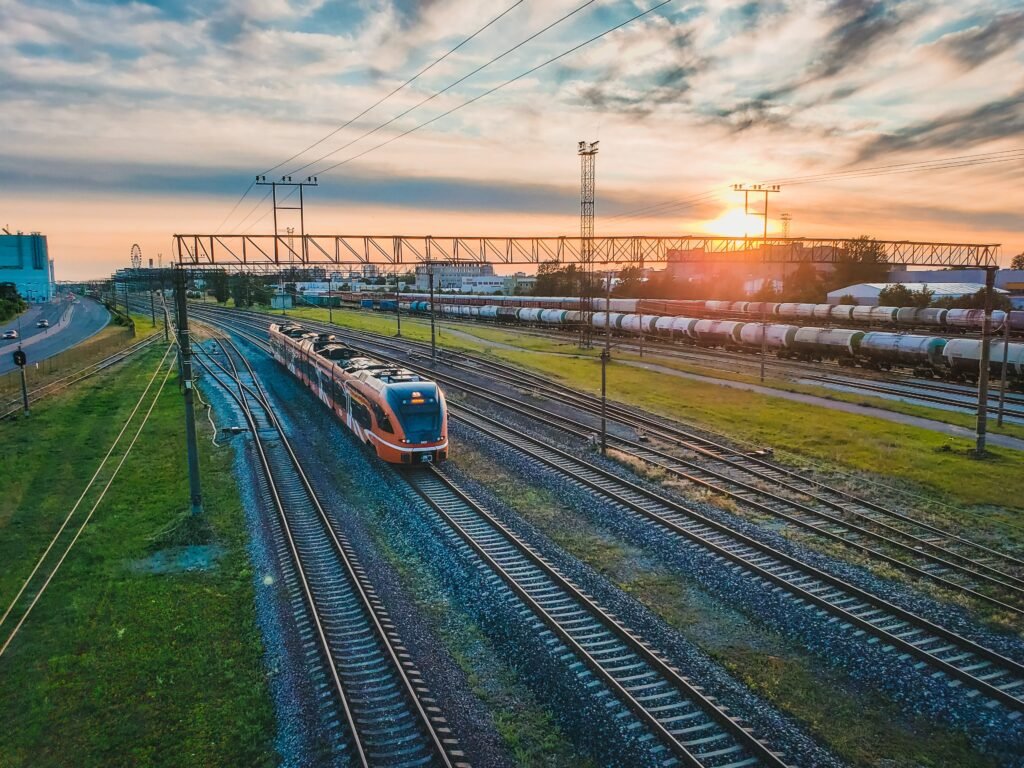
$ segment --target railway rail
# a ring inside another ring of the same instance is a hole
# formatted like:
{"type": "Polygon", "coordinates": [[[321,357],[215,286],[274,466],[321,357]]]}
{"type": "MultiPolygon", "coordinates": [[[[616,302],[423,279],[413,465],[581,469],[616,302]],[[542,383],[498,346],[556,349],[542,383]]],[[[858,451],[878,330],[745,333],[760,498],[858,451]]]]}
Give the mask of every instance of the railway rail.
{"type": "MultiPolygon", "coordinates": [[[[732,715],[666,661],[664,657],[618,621],[435,467],[398,474],[423,498],[438,517],[506,585],[589,671],[665,745],[666,765],[681,765],[696,768],[785,768],[787,762],[740,719],[732,715]]],[[[259,339],[251,339],[269,354],[269,347],[259,339]]]]}
{"type": "MultiPolygon", "coordinates": [[[[651,445],[611,435],[608,444],[678,478],[707,489],[829,541],[849,547],[870,558],[946,589],[1012,613],[1024,614],[1024,562],[930,524],[810,480],[763,457],[741,453],[626,408],[614,405],[608,407],[610,417],[691,456],[687,459],[651,445]]],[[[506,366],[473,359],[467,366],[455,355],[444,362],[470,375],[484,375],[596,415],[601,404],[590,396],[506,366]]],[[[594,434],[594,426],[521,400],[497,397],[485,388],[403,359],[403,364],[500,407],[519,409],[521,413],[586,439],[594,434]]],[[[370,339],[367,343],[401,355],[406,347],[389,339],[370,339]]]]}
{"type": "Polygon", "coordinates": [[[1011,718],[1018,719],[1024,711],[1024,665],[942,626],[774,548],[724,524],[633,483],[543,441],[513,429],[462,404],[449,403],[453,416],[518,453],[541,468],[552,470],[571,483],[601,497],[622,513],[644,520],[683,542],[696,546],[750,579],[752,589],[781,589],[795,611],[812,610],[815,615],[870,644],[880,642],[882,648],[929,677],[944,677],[952,685],[967,685],[967,696],[979,695],[1006,708],[1011,718]]]}
{"type": "MultiPolygon", "coordinates": [[[[140,351],[147,348],[157,340],[158,335],[154,334],[123,349],[101,360],[83,367],[79,370],[29,391],[28,394],[29,404],[35,403],[42,399],[88,378],[130,357],[140,351]]],[[[0,410],[0,420],[10,418],[20,412],[24,403],[20,397],[9,401],[0,410]]]]}
{"type": "Polygon", "coordinates": [[[823,619],[836,622],[842,628],[906,659],[906,663],[919,669],[931,668],[930,676],[944,676],[951,683],[965,685],[990,700],[1001,704],[1017,719],[1024,711],[1024,665],[839,578],[778,550],[727,525],[585,461],[539,439],[507,427],[496,420],[462,404],[449,403],[454,416],[479,432],[519,453],[539,467],[556,472],[571,483],[601,497],[623,513],[652,523],[665,533],[696,546],[725,563],[729,563],[749,579],[753,588],[782,589],[796,610],[812,610],[823,619]]]}
{"type": "Polygon", "coordinates": [[[690,766],[773,766],[781,768],[785,760],[672,666],[663,657],[615,619],[435,467],[403,474],[404,478],[456,535],[491,569],[596,678],[618,698],[668,749],[680,764],[690,766]]]}
{"type": "Polygon", "coordinates": [[[239,406],[248,425],[261,470],[262,495],[269,508],[274,509],[293,571],[308,611],[308,631],[317,645],[344,724],[343,747],[355,765],[368,766],[435,766],[466,768],[464,757],[415,666],[411,663],[399,636],[351,545],[323,508],[248,361],[228,338],[218,339],[223,361],[210,352],[196,356],[201,366],[239,406]]]}

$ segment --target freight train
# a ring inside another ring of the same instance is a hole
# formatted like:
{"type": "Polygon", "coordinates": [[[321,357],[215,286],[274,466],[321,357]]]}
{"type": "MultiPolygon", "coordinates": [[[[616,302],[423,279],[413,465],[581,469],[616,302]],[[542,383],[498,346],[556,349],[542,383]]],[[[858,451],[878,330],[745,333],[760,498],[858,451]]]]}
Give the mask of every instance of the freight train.
{"type": "Polygon", "coordinates": [[[330,335],[313,333],[299,325],[273,325],[269,329],[270,344],[275,359],[315,393],[350,430],[385,462],[402,465],[438,463],[448,458],[447,411],[444,394],[437,384],[403,368],[364,356],[330,335]]]}
{"type": "MultiPolygon", "coordinates": [[[[833,360],[841,365],[883,370],[898,368],[910,369],[917,374],[971,382],[976,381],[979,372],[981,345],[980,339],[958,338],[948,339],[936,336],[843,328],[793,325],[770,322],[763,326],[766,348],[779,357],[810,362],[833,360]]],[[[762,347],[762,323],[756,322],[664,315],[598,311],[589,314],[590,322],[597,333],[608,331],[617,336],[647,336],[673,340],[700,347],[755,352],[762,347]]],[[[448,303],[437,305],[441,316],[534,326],[578,327],[586,314],[575,310],[529,308],[493,305],[464,305],[448,303]]],[[[1007,379],[1016,386],[1024,385],[1024,343],[1010,343],[1007,352],[1007,379]]],[[[1004,346],[1003,340],[992,340],[990,346],[990,372],[1001,375],[1004,346]]],[[[431,307],[427,301],[402,302],[402,310],[414,313],[428,313],[431,307]]]]}
{"type": "MultiPolygon", "coordinates": [[[[594,297],[591,301],[592,310],[635,314],[760,321],[763,311],[770,322],[791,321],[795,324],[858,326],[907,329],[914,328],[941,329],[948,332],[981,331],[984,318],[984,310],[817,304],[810,303],[726,301],[630,299],[594,297]]],[[[462,308],[456,314],[470,317],[469,308],[498,308],[503,318],[512,318],[514,310],[525,309],[580,311],[579,297],[549,297],[446,294],[436,293],[433,299],[439,307],[454,306],[462,308]]],[[[1004,322],[1009,321],[1011,332],[1024,333],[1024,310],[1009,311],[995,310],[992,314],[992,331],[1000,331],[1004,322]]],[[[388,299],[373,299],[371,294],[343,293],[341,299],[365,308],[376,307],[387,301],[387,309],[394,310],[394,294],[388,294],[388,299]]],[[[429,311],[430,294],[402,293],[401,310],[429,311]]]]}

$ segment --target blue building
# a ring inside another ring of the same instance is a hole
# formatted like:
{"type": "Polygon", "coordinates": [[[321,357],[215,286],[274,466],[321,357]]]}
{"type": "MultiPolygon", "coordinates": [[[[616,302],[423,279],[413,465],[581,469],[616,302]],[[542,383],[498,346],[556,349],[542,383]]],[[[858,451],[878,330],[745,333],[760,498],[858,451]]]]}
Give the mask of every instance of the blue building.
{"type": "Polygon", "coordinates": [[[26,234],[8,234],[4,229],[4,234],[0,234],[0,283],[13,283],[21,296],[31,302],[50,301],[53,296],[54,286],[53,263],[49,258],[46,237],[38,233],[26,234]]]}

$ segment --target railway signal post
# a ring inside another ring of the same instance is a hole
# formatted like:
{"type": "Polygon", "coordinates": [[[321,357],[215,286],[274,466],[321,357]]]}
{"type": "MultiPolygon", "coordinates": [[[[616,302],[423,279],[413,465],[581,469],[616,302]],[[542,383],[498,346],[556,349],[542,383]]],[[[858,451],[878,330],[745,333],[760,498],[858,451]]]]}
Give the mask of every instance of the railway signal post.
{"type": "Polygon", "coordinates": [[[198,457],[198,450],[195,419],[191,352],[187,310],[185,269],[180,266],[175,271],[174,278],[175,294],[177,313],[179,360],[183,380],[187,455],[190,496],[190,508],[192,515],[201,514],[203,510],[198,457]]]}
{"type": "Polygon", "coordinates": [[[13,361],[20,369],[20,375],[23,404],[23,408],[25,415],[29,415],[29,404],[25,366],[27,362],[27,354],[19,347],[13,354],[13,361]]]}

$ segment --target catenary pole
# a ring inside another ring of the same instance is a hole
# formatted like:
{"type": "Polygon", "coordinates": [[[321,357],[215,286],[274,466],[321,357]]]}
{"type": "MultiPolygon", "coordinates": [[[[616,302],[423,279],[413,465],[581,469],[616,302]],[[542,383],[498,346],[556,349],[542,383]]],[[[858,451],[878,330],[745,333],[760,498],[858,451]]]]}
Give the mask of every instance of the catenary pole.
{"type": "Polygon", "coordinates": [[[991,325],[995,268],[987,267],[986,272],[984,318],[983,323],[981,352],[979,364],[977,422],[976,437],[976,447],[975,452],[978,457],[984,456],[986,452],[988,396],[990,353],[991,331],[991,325]]]}
{"type": "Polygon", "coordinates": [[[428,262],[428,274],[431,318],[431,356],[432,364],[436,364],[436,334],[435,315],[434,276],[432,263],[428,262]]]}
{"type": "Polygon", "coordinates": [[[605,327],[605,343],[601,355],[601,449],[602,455],[606,455],[607,449],[607,366],[610,359],[611,340],[610,329],[610,304],[611,282],[611,271],[607,270],[605,278],[606,282],[605,327]]]}
{"type": "Polygon", "coordinates": [[[1004,317],[1004,334],[1003,345],[1002,366],[1000,378],[1000,389],[997,420],[997,426],[1003,426],[1005,398],[1006,390],[1008,355],[1010,340],[1010,317],[1008,312],[1004,317]]]}
{"type": "Polygon", "coordinates": [[[198,457],[198,448],[195,419],[191,353],[187,309],[185,270],[179,266],[175,272],[175,293],[177,310],[179,357],[183,380],[187,455],[190,497],[190,510],[192,515],[201,514],[203,510],[198,457]]]}

